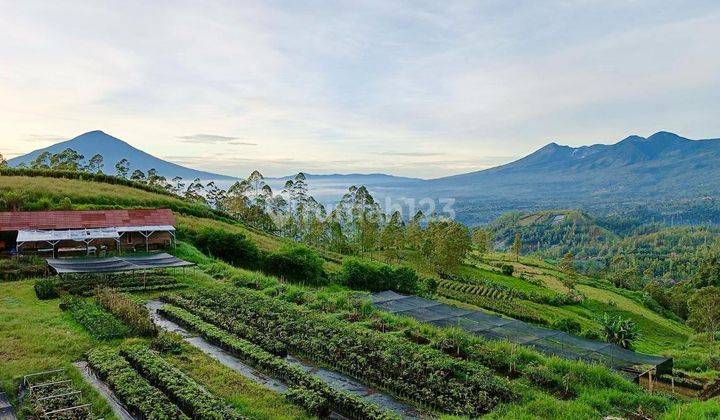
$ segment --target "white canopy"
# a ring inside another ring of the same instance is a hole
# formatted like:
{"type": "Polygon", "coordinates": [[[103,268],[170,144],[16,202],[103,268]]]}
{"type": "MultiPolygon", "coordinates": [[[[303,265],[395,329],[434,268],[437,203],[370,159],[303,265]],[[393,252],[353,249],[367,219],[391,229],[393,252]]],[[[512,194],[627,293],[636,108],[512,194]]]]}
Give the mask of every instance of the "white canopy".
{"type": "Polygon", "coordinates": [[[49,242],[54,242],[68,240],[83,242],[95,239],[118,239],[120,236],[116,228],[101,228],[97,229],[60,230],[18,230],[17,243],[34,242],[40,241],[49,242]]]}

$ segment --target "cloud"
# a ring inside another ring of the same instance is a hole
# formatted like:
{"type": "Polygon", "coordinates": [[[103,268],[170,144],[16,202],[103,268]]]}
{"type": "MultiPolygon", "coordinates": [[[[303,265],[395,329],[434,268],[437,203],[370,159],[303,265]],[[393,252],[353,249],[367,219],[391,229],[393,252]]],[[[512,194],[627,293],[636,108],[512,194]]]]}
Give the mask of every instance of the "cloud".
{"type": "MultiPolygon", "coordinates": [[[[71,0],[64,2],[9,2],[3,10],[0,49],[0,138],[1,146],[25,152],[32,150],[27,133],[81,133],[97,127],[154,155],[202,156],[194,164],[204,169],[243,173],[252,167],[282,175],[312,168],[317,172],[373,171],[425,177],[447,175],[507,162],[503,157],[522,156],[553,140],[572,145],[613,142],[635,132],[651,133],[663,128],[691,138],[718,138],[717,94],[720,83],[720,58],[710,40],[720,38],[720,6],[717,1],[667,2],[660,8],[651,0],[617,2],[549,0],[545,2],[403,2],[395,0],[356,2],[217,2],[212,8],[198,2],[125,2],[109,0],[111,7],[71,0]]],[[[50,136],[31,141],[56,141],[50,136]]]]}
{"type": "Polygon", "coordinates": [[[234,145],[253,146],[257,146],[257,143],[246,142],[242,141],[237,141],[241,138],[236,137],[208,134],[193,134],[195,135],[178,136],[183,142],[194,143],[213,144],[217,144],[221,143],[234,145]]]}
{"type": "Polygon", "coordinates": [[[444,155],[444,153],[436,152],[415,152],[409,151],[405,152],[395,151],[387,151],[383,152],[378,152],[375,154],[388,156],[407,157],[418,157],[439,156],[444,155]]]}

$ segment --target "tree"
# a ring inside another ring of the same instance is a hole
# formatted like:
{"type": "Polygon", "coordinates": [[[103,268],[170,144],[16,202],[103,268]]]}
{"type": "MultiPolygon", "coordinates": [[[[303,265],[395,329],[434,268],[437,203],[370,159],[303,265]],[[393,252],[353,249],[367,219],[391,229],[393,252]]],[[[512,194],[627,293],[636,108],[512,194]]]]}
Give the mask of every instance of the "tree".
{"type": "Polygon", "coordinates": [[[49,161],[52,154],[47,151],[43,151],[45,152],[40,153],[37,157],[30,162],[30,168],[35,169],[50,169],[50,165],[49,161]]]}
{"type": "Polygon", "coordinates": [[[472,241],[476,249],[481,256],[486,253],[492,249],[492,235],[490,231],[486,229],[478,228],[473,231],[472,236],[472,241]]]}
{"type": "Polygon", "coordinates": [[[95,155],[91,157],[86,168],[88,172],[93,173],[102,173],[104,165],[104,160],[103,156],[99,154],[95,154],[95,155]]]}
{"type": "Polygon", "coordinates": [[[519,257],[522,249],[522,239],[521,235],[519,232],[515,233],[514,241],[511,248],[512,252],[515,256],[516,261],[519,261],[519,257]]]}
{"type": "Polygon", "coordinates": [[[206,200],[209,205],[214,208],[221,209],[223,208],[223,204],[225,200],[226,196],[226,192],[218,187],[216,185],[212,180],[205,186],[206,192],[206,200]]]}
{"type": "Polygon", "coordinates": [[[2,154],[0,154],[0,168],[4,168],[8,166],[8,164],[6,160],[2,154]]]}
{"type": "Polygon", "coordinates": [[[639,336],[637,325],[629,319],[625,319],[620,316],[610,316],[606,312],[599,321],[603,328],[605,339],[609,342],[618,345],[623,348],[628,349],[632,349],[632,344],[639,336]]]}
{"type": "Polygon", "coordinates": [[[147,182],[149,185],[156,186],[161,186],[165,184],[167,182],[165,177],[161,175],[160,176],[155,168],[152,168],[148,170],[147,175],[147,182]]]}
{"type": "Polygon", "coordinates": [[[574,257],[572,253],[573,252],[567,252],[563,257],[559,265],[560,270],[561,270],[569,274],[573,274],[575,272],[574,261],[574,257]]]}
{"type": "Polygon", "coordinates": [[[137,169],[135,170],[134,170],[130,177],[131,180],[136,182],[145,183],[146,181],[146,176],[141,170],[137,169]]]}
{"type": "Polygon", "coordinates": [[[689,325],[699,331],[712,333],[720,331],[720,287],[710,286],[697,290],[692,296],[688,302],[689,315],[688,320],[689,325]]]}
{"type": "Polygon", "coordinates": [[[391,216],[389,220],[384,227],[380,235],[380,246],[391,252],[391,256],[397,260],[400,256],[400,250],[402,249],[405,242],[404,227],[404,223],[400,214],[399,211],[395,211],[391,216]]]}
{"type": "Polygon", "coordinates": [[[118,177],[127,178],[130,168],[130,163],[127,159],[123,158],[115,164],[116,173],[118,177]]]}
{"type": "Polygon", "coordinates": [[[56,154],[50,155],[50,168],[56,170],[79,171],[81,164],[85,157],[72,149],[68,148],[56,154]]]}
{"type": "Polygon", "coordinates": [[[205,204],[207,203],[203,194],[204,192],[204,186],[200,182],[200,178],[195,178],[188,186],[184,194],[185,198],[194,201],[205,204]]]}
{"type": "Polygon", "coordinates": [[[182,177],[178,176],[175,176],[172,180],[171,185],[170,183],[170,188],[172,192],[178,195],[180,195],[181,192],[185,185],[182,181],[183,181],[182,177]]]}
{"type": "Polygon", "coordinates": [[[451,273],[456,271],[464,260],[471,247],[471,240],[468,228],[466,226],[454,221],[442,220],[431,220],[424,232],[424,239],[421,252],[431,261],[437,271],[441,273],[451,273]]]}

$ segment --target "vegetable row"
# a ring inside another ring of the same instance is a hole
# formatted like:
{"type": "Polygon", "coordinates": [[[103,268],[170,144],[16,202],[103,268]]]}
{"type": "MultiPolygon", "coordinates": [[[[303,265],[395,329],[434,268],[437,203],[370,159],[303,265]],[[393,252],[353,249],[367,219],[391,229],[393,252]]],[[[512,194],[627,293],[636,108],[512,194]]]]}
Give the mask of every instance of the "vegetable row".
{"type": "Polygon", "coordinates": [[[397,396],[415,401],[420,404],[443,412],[473,416],[488,412],[498,404],[515,400],[517,395],[511,390],[509,381],[493,374],[491,370],[475,362],[455,359],[436,349],[411,343],[403,339],[364,328],[332,316],[314,312],[290,303],[271,298],[259,292],[237,289],[201,291],[179,303],[192,312],[201,311],[244,324],[259,334],[271,335],[276,339],[287,343],[290,351],[319,363],[327,364],[366,383],[388,391],[397,396]]]}
{"type": "Polygon", "coordinates": [[[150,382],[167,395],[184,412],[192,418],[213,419],[238,419],[243,418],[236,413],[221,399],[210,393],[184,373],[170,364],[143,344],[137,344],[122,348],[119,353],[128,361],[131,366],[150,382]]]}
{"type": "Polygon", "coordinates": [[[287,396],[289,400],[302,406],[311,414],[324,415],[331,408],[351,418],[364,419],[384,419],[393,418],[391,414],[384,412],[374,404],[369,403],[354,395],[334,389],[321,380],[297,366],[293,365],[250,342],[240,338],[216,326],[204,321],[201,317],[179,307],[171,305],[165,305],[158,311],[163,315],[188,328],[197,332],[206,340],[224,349],[259,370],[264,372],[289,385],[291,389],[287,396]]]}

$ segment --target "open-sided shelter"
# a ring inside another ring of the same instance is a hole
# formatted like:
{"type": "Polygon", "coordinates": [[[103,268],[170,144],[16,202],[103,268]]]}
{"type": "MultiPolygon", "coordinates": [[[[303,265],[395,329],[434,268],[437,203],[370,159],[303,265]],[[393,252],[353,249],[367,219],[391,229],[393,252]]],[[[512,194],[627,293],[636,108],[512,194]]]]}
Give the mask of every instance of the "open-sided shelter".
{"type": "Polygon", "coordinates": [[[54,256],[75,252],[96,253],[102,250],[108,251],[141,250],[148,251],[171,246],[175,238],[175,217],[170,209],[135,209],[129,210],[46,211],[14,212],[0,212],[0,252],[15,252],[19,254],[36,253],[48,253],[54,256]]]}

